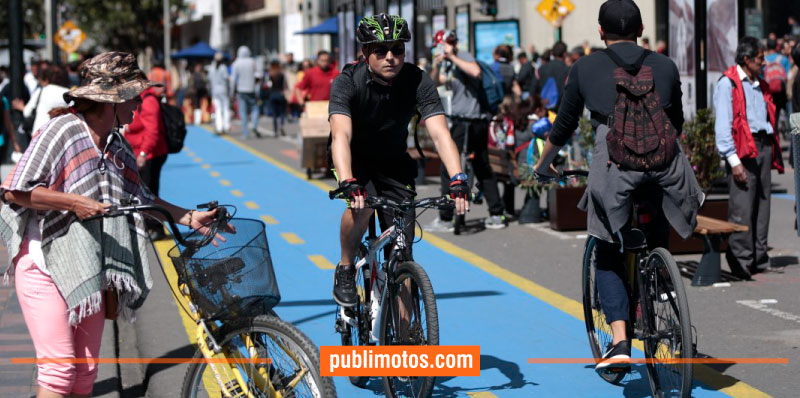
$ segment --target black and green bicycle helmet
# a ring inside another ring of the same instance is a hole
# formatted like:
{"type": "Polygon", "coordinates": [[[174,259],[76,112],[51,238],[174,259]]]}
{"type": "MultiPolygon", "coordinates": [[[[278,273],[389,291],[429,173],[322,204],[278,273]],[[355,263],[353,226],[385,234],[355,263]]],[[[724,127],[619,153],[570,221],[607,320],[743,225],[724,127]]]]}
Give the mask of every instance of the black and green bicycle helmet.
{"type": "Polygon", "coordinates": [[[412,38],[406,20],[400,16],[381,13],[377,15],[362,18],[357,29],[357,39],[361,44],[391,42],[397,41],[408,42],[412,38]]]}

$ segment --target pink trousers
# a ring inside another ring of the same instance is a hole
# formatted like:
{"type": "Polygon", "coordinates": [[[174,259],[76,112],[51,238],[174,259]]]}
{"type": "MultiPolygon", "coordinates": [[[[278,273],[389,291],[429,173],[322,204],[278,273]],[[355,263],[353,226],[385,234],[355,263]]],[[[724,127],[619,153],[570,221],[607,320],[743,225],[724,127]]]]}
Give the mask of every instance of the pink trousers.
{"type": "MultiPolygon", "coordinates": [[[[18,298],[26,324],[34,344],[37,358],[64,358],[69,359],[98,358],[105,319],[103,305],[100,312],[83,319],[81,323],[74,327],[69,325],[67,305],[50,276],[40,271],[28,253],[28,244],[26,239],[21,246],[19,255],[15,259],[15,285],[18,298]]],[[[98,364],[78,361],[64,363],[38,363],[38,384],[45,389],[64,395],[74,394],[91,395],[98,368],[98,364]]]]}

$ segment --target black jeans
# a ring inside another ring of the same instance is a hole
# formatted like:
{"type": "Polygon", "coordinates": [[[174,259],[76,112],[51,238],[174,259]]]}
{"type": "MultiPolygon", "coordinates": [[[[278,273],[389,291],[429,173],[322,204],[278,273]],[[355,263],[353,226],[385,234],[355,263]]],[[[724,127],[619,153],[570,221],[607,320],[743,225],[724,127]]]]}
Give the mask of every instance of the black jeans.
{"type": "MultiPolygon", "coordinates": [[[[147,161],[143,167],[139,169],[139,173],[145,185],[146,185],[153,195],[158,196],[159,194],[161,170],[167,159],[167,155],[162,155],[164,156],[157,157],[147,161]]],[[[162,228],[162,224],[158,221],[150,217],[145,217],[146,225],[148,230],[152,230],[162,228]]]]}
{"type": "MultiPolygon", "coordinates": [[[[488,205],[490,215],[503,215],[504,203],[501,201],[496,177],[489,164],[488,149],[488,121],[474,121],[470,122],[455,120],[450,130],[451,135],[459,151],[463,152],[467,128],[469,130],[468,151],[474,153],[472,164],[476,177],[488,205]]],[[[441,191],[444,196],[449,193],[450,177],[443,163],[441,169],[441,191]]],[[[442,220],[449,221],[453,219],[453,210],[440,210],[439,215],[442,220]]]]}

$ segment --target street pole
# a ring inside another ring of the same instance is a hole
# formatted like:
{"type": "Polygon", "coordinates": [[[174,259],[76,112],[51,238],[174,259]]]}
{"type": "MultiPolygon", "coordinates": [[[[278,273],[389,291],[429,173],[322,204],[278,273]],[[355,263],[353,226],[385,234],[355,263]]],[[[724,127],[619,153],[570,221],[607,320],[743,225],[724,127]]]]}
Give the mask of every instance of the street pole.
{"type": "Polygon", "coordinates": [[[706,43],[706,30],[707,0],[695,0],[695,60],[695,74],[696,110],[707,108],[707,102],[708,93],[707,80],[706,43]]]}
{"type": "Polygon", "coordinates": [[[60,64],[60,52],[58,46],[54,45],[53,39],[55,34],[60,27],[59,21],[59,17],[58,0],[46,0],[46,3],[49,3],[50,7],[50,12],[49,19],[46,25],[50,26],[50,35],[48,39],[50,52],[49,53],[52,58],[51,61],[55,64],[60,64]]]}
{"type": "Polygon", "coordinates": [[[52,21],[51,17],[54,12],[53,5],[51,1],[45,1],[45,21],[46,19],[45,27],[45,31],[46,41],[45,45],[46,57],[53,57],[54,37],[54,26],[50,22],[52,21]]]}
{"type": "Polygon", "coordinates": [[[22,91],[24,86],[23,79],[24,74],[23,45],[23,17],[21,0],[9,0],[9,19],[8,23],[9,35],[10,69],[11,99],[23,98],[22,91]]]}
{"type": "Polygon", "coordinates": [[[171,69],[171,37],[170,33],[171,29],[170,12],[170,0],[163,0],[163,8],[164,30],[164,63],[167,74],[171,69]]]}

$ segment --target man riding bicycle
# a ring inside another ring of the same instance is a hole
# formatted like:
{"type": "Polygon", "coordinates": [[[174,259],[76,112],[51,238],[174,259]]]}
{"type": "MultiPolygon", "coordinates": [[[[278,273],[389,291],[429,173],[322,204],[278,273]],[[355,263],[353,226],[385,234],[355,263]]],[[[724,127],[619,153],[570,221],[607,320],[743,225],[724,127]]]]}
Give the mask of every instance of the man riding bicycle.
{"type": "Polygon", "coordinates": [[[681,152],[676,139],[662,139],[656,142],[656,151],[663,150],[667,155],[661,157],[662,165],[643,171],[623,165],[615,150],[644,143],[615,140],[617,134],[628,136],[631,124],[635,124],[635,134],[641,134],[640,123],[643,128],[663,128],[664,123],[657,123],[650,115],[664,115],[674,137],[678,136],[683,123],[680,82],[677,67],[668,57],[647,51],[636,44],[644,29],[639,9],[632,0],[608,0],[601,7],[599,13],[600,35],[607,45],[607,49],[582,58],[570,70],[557,118],[535,170],[539,175],[552,176],[557,173],[551,164],[557,153],[575,131],[585,105],[591,112],[596,144],[587,189],[579,205],[580,209],[588,212],[588,233],[597,238],[596,260],[596,282],[606,321],[613,331],[612,343],[597,365],[596,370],[627,367],[629,363],[615,363],[609,359],[629,359],[631,350],[625,323],[630,321],[621,248],[626,231],[630,229],[634,193],[641,186],[657,186],[648,202],[661,208],[651,230],[660,236],[648,235],[648,245],[665,247],[668,234],[667,220],[684,240],[691,235],[696,224],[696,214],[704,198],[688,160],[681,152]],[[624,79],[636,79],[636,74],[627,75],[626,68],[652,73],[653,106],[648,108],[647,120],[619,120],[617,106],[623,93],[624,79]]]}
{"type": "MultiPolygon", "coordinates": [[[[342,216],[340,233],[341,259],[335,270],[333,297],[338,304],[347,307],[357,304],[354,261],[360,239],[366,231],[372,211],[364,211],[366,195],[383,196],[397,200],[412,199],[415,195],[416,164],[407,153],[407,125],[418,111],[424,121],[441,159],[451,176],[450,193],[455,202],[457,212],[462,215],[469,207],[465,200],[469,191],[465,182],[466,176],[461,169],[458,150],[450,136],[440,99],[435,86],[428,76],[413,64],[404,62],[405,42],[411,40],[407,22],[399,16],[379,14],[361,19],[357,31],[357,38],[362,45],[363,61],[346,65],[332,85],[329,107],[329,120],[331,128],[331,153],[334,170],[349,207],[342,216]]],[[[414,213],[408,215],[406,237],[414,239],[414,213]]],[[[381,228],[387,228],[392,216],[380,213],[381,228]]]]}

